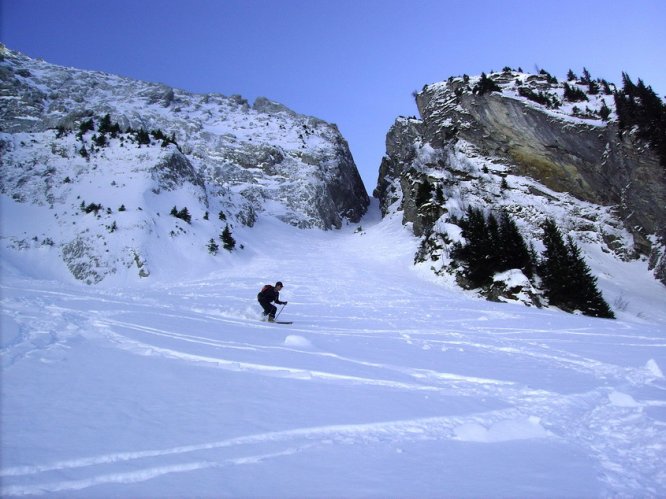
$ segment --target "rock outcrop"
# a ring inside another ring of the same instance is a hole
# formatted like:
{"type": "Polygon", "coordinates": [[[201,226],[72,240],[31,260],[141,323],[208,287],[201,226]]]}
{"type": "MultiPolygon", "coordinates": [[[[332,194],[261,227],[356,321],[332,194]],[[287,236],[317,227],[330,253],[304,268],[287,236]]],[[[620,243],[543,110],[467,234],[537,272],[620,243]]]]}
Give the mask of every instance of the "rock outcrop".
{"type": "Polygon", "coordinates": [[[391,205],[403,211],[404,223],[412,223],[416,235],[427,235],[435,223],[449,220],[451,212],[458,217],[462,206],[477,203],[485,208],[525,204],[522,210],[513,210],[522,221],[526,233],[536,234],[539,220],[551,215],[582,238],[595,232],[603,246],[624,258],[650,256],[657,277],[666,284],[663,255],[666,238],[666,173],[654,151],[629,131],[620,132],[614,111],[614,98],[609,92],[587,95],[584,104],[568,102],[563,96],[563,86],[546,74],[532,75],[506,70],[489,76],[497,86],[495,91],[478,92],[479,78],[452,78],[447,81],[426,86],[415,96],[420,118],[398,118],[387,135],[386,155],[383,160],[375,193],[385,214],[391,205]],[[608,214],[603,216],[615,228],[580,218],[581,206],[595,206],[608,214]],[[418,202],[419,188],[425,182],[444,195],[440,202],[418,202]],[[616,233],[619,225],[631,234],[631,242],[616,233]],[[566,199],[574,200],[560,210],[551,209],[566,199]],[[545,206],[538,214],[534,213],[534,206],[545,206]],[[525,179],[534,180],[528,188],[525,179]],[[540,96],[540,103],[529,97],[540,96]],[[516,198],[517,189],[523,201],[516,198]]]}

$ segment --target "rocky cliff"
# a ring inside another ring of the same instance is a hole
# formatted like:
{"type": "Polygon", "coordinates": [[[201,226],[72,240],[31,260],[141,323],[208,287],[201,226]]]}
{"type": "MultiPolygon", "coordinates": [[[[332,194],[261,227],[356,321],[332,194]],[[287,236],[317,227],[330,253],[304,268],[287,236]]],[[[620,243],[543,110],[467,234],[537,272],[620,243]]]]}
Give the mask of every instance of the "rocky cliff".
{"type": "MultiPolygon", "coordinates": [[[[32,246],[43,240],[61,252],[71,271],[80,279],[97,283],[110,273],[148,259],[137,240],[109,251],[110,239],[118,239],[99,227],[114,226],[120,205],[125,219],[132,213],[134,227],[141,226],[158,235],[162,229],[171,235],[181,232],[172,226],[160,228],[160,221],[172,206],[187,208],[195,221],[223,218],[231,226],[243,224],[251,227],[263,212],[299,228],[338,229],[345,221],[358,222],[370,202],[347,145],[336,126],[313,117],[301,115],[265,98],[258,98],[252,106],[240,96],[200,95],[158,84],[138,81],[103,73],[61,67],[27,57],[0,46],[0,192],[11,202],[50,208],[52,225],[39,234],[13,235],[3,228],[3,242],[14,248],[32,246]],[[104,207],[95,211],[97,228],[72,218],[81,204],[104,207]]],[[[203,247],[219,228],[200,231],[203,247]]]]}
{"type": "MultiPolygon", "coordinates": [[[[561,83],[546,73],[531,75],[507,69],[489,76],[452,78],[447,81],[426,86],[415,95],[420,118],[399,118],[389,131],[375,195],[379,197],[383,212],[402,210],[404,223],[412,223],[415,234],[433,239],[432,232],[461,214],[468,205],[476,205],[488,209],[504,207],[517,219],[528,238],[538,238],[540,221],[551,216],[579,241],[594,241],[623,259],[648,257],[657,277],[666,283],[666,269],[663,256],[666,237],[666,174],[656,154],[630,130],[619,132],[611,86],[605,83],[606,91],[588,92],[588,83],[572,81],[561,83]],[[426,183],[438,196],[419,201],[419,194],[426,183]],[[577,99],[573,103],[566,94],[567,87],[579,90],[577,99]],[[492,90],[483,92],[481,84],[484,79],[491,82],[492,90]]],[[[431,242],[430,257],[446,248],[446,242],[431,242]]]]}

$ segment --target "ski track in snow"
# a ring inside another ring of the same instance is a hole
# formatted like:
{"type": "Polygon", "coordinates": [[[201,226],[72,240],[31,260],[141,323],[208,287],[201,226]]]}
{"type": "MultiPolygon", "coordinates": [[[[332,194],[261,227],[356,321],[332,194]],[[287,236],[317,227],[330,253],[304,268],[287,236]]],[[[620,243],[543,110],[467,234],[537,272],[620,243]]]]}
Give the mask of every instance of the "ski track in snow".
{"type": "MultiPolygon", "coordinates": [[[[473,304],[452,294],[433,299],[435,285],[421,281],[400,261],[375,262],[371,256],[359,256],[359,236],[344,233],[333,236],[344,240],[332,246],[329,233],[302,239],[302,252],[281,259],[289,308],[283,313],[296,323],[286,326],[258,322],[258,310],[252,302],[257,286],[273,263],[269,255],[258,255],[246,266],[208,281],[208,288],[197,281],[171,287],[168,295],[158,291],[113,293],[109,291],[46,289],[39,287],[3,286],[2,310],[17,325],[15,335],[2,349],[3,370],[33,359],[45,364],[64,362],[81,341],[134,356],[174,363],[193,369],[217,369],[235,376],[271,377],[318,385],[322,392],[333,386],[361,387],[442,398],[455,397],[492,401],[497,409],[448,415],[280,429],[184,445],[117,451],[24,465],[1,463],[1,496],[59,494],[112,484],[131,484],[208,469],[251,466],[300,454],[316,455],[319,449],[332,446],[362,446],[385,441],[401,447],[405,442],[439,440],[485,443],[530,439],[548,439],[580,449],[595,459],[605,495],[666,495],[666,422],[653,419],[646,414],[648,408],[666,407],[666,384],[657,364],[650,363],[651,353],[666,348],[662,324],[653,329],[619,321],[579,320],[580,327],[554,331],[542,323],[553,319],[555,312],[517,309],[510,305],[473,304]],[[605,362],[593,353],[599,344],[646,350],[641,364],[605,362]],[[545,376],[528,385],[523,377],[500,377],[510,371],[493,365],[513,362],[545,376]],[[401,344],[408,354],[388,361],[374,350],[395,347],[401,344]],[[550,374],[573,378],[566,393],[546,381],[550,374]],[[590,343],[589,356],[567,348],[582,341],[590,343]],[[465,357],[480,358],[479,365],[465,368],[465,357]],[[334,351],[339,342],[349,342],[344,354],[334,351]],[[378,270],[382,265],[393,268],[390,272],[378,270]],[[224,289],[232,281],[234,292],[224,289]]],[[[372,242],[390,247],[395,238],[379,233],[372,242]]]]}

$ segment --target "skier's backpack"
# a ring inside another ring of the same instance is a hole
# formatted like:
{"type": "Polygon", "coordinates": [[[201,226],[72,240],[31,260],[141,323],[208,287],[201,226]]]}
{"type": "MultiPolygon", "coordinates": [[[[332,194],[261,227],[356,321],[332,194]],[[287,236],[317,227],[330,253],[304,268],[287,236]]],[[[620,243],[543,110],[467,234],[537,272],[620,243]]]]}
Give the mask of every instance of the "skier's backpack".
{"type": "Polygon", "coordinates": [[[259,294],[260,296],[264,296],[266,292],[273,288],[273,286],[269,284],[263,286],[259,294]]]}

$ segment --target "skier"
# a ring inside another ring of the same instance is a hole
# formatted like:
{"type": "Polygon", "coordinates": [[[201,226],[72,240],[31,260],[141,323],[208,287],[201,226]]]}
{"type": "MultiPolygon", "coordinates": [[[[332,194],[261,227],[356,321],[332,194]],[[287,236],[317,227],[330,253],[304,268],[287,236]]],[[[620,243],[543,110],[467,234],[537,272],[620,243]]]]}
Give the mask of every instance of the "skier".
{"type": "Polygon", "coordinates": [[[286,305],[288,301],[279,301],[279,292],[283,287],[282,282],[278,281],[275,286],[269,285],[265,285],[257,295],[258,302],[259,302],[263,309],[263,315],[264,317],[268,316],[268,322],[274,322],[277,309],[271,302],[278,304],[286,305]]]}

